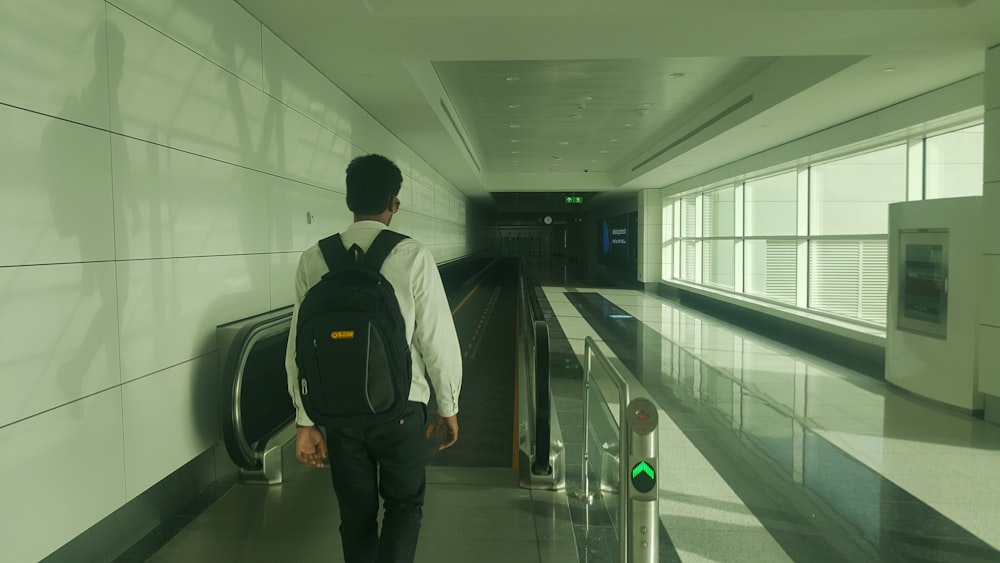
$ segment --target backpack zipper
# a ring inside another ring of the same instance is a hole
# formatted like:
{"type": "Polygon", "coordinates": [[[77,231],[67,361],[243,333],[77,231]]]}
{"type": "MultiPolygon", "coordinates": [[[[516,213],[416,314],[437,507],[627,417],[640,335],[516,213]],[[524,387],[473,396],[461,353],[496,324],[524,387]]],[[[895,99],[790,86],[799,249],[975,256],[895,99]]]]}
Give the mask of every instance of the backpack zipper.
{"type": "Polygon", "coordinates": [[[301,395],[304,396],[308,395],[308,387],[307,380],[303,378],[303,379],[300,380],[301,391],[301,395]]]}

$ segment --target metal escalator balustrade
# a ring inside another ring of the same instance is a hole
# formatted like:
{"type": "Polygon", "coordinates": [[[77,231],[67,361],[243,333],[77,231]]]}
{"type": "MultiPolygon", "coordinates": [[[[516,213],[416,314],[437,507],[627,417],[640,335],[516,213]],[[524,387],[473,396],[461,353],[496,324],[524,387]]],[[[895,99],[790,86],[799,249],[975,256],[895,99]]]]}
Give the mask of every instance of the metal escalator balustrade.
{"type": "Polygon", "coordinates": [[[536,292],[537,281],[527,278],[523,262],[519,259],[518,294],[518,365],[519,413],[520,485],[525,488],[558,490],[565,489],[565,450],[560,428],[552,403],[548,326],[536,292]]]}
{"type": "Polygon", "coordinates": [[[219,326],[217,330],[220,364],[222,433],[225,446],[231,459],[239,467],[241,482],[276,484],[281,482],[283,473],[282,446],[295,436],[294,407],[288,395],[284,362],[293,309],[289,307],[219,326]]]}
{"type": "MultiPolygon", "coordinates": [[[[294,423],[295,411],[288,393],[284,360],[294,307],[290,306],[216,327],[219,356],[221,429],[227,453],[239,469],[240,480],[247,483],[278,484],[282,482],[284,470],[282,448],[293,440],[296,432],[294,423]]],[[[480,278],[496,259],[474,254],[439,265],[439,270],[446,287],[459,285],[480,278]]]]}

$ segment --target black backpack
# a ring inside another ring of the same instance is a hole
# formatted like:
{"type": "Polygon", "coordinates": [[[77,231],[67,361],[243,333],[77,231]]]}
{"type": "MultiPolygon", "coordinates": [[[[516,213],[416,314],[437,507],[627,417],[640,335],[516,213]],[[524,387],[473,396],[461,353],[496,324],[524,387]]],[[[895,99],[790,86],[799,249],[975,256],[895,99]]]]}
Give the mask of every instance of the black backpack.
{"type": "Polygon", "coordinates": [[[362,426],[384,423],[402,416],[408,399],[412,373],[411,355],[405,333],[405,326],[393,288],[379,271],[388,254],[406,235],[383,229],[365,254],[356,244],[346,251],[339,233],[318,242],[329,270],[305,295],[299,309],[296,342],[296,363],[299,369],[299,388],[304,408],[311,419],[321,426],[362,426]]]}

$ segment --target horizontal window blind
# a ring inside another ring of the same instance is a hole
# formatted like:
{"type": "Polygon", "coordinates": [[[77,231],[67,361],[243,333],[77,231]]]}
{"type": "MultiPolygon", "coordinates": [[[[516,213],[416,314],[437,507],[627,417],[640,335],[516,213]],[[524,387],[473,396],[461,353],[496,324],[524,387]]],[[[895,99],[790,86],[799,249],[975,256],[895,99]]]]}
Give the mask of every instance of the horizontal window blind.
{"type": "Polygon", "coordinates": [[[797,277],[797,242],[793,240],[749,240],[745,243],[745,254],[746,276],[745,289],[746,293],[794,305],[796,301],[797,277]]]}
{"type": "Polygon", "coordinates": [[[885,326],[886,321],[886,301],[888,268],[887,243],[883,240],[845,240],[833,240],[811,241],[809,253],[809,307],[843,316],[860,319],[885,326]]]}

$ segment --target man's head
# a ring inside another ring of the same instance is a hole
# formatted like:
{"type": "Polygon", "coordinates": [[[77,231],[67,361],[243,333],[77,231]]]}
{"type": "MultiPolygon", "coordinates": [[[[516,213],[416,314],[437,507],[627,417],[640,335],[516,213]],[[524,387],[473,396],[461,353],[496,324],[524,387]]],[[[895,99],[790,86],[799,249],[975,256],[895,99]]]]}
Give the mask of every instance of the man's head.
{"type": "Polygon", "coordinates": [[[386,157],[376,154],[370,154],[353,159],[346,170],[347,206],[357,216],[378,216],[388,211],[395,212],[397,207],[396,198],[402,185],[402,175],[398,167],[386,157]]]}

